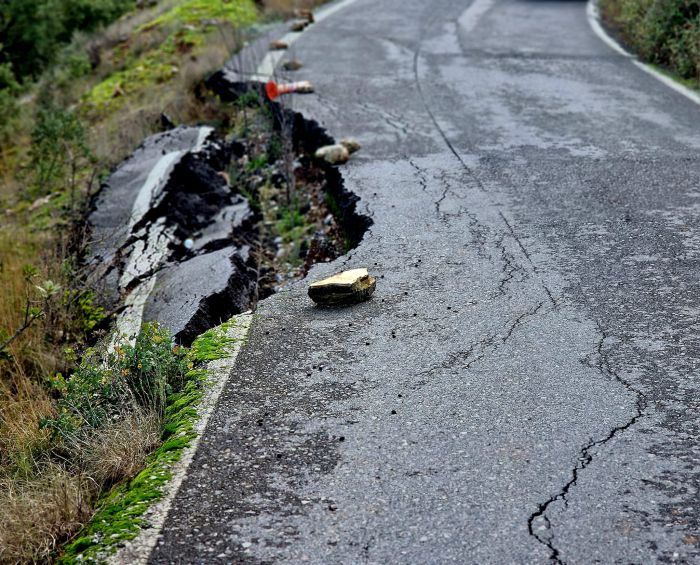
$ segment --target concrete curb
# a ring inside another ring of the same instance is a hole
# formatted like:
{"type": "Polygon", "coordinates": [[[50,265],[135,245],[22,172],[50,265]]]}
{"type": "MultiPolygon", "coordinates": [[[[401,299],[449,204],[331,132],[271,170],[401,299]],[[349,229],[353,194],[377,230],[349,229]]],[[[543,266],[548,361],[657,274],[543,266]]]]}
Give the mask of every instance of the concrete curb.
{"type": "Polygon", "coordinates": [[[208,363],[206,369],[208,376],[206,388],[201,401],[197,408],[199,417],[194,426],[196,437],[183,452],[182,456],[172,467],[172,478],[164,488],[163,497],[149,508],[143,516],[151,523],[151,528],[144,530],[109,560],[110,563],[122,565],[143,564],[147,563],[152,550],[157,545],[163,525],[172,505],[174,499],[184,479],[199,445],[200,441],[211,415],[235,365],[236,360],[247,337],[254,315],[249,312],[232,317],[234,323],[227,333],[227,337],[234,340],[227,348],[228,355],[224,358],[208,363]]]}

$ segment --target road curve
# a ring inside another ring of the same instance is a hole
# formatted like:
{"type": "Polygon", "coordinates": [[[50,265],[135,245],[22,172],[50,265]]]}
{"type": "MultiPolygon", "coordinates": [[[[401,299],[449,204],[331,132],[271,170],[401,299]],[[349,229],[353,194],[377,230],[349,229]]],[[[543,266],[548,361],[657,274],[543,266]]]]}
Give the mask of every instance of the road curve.
{"type": "Polygon", "coordinates": [[[294,99],[294,105],[323,123],[334,136],[356,135],[364,148],[342,171],[375,223],[359,248],[341,260],[313,269],[313,279],[345,267],[367,266],[380,277],[374,300],[352,308],[326,311],[312,307],[301,284],[264,302],[167,519],[151,563],[601,563],[700,562],[698,409],[700,208],[699,107],[640,70],[590,31],[584,2],[548,0],[359,0],[304,32],[293,48],[306,67],[294,76],[314,80],[318,95],[294,99]]]}

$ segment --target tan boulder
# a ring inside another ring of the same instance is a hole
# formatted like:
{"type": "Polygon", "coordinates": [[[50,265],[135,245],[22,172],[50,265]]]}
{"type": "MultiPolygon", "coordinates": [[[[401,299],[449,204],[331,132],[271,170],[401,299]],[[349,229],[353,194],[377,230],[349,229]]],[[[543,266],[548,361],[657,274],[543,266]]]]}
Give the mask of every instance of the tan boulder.
{"type": "Polygon", "coordinates": [[[349,137],[350,138],[345,138],[340,141],[339,144],[344,146],[348,151],[351,155],[361,149],[361,144],[355,138],[349,137]]]}
{"type": "Polygon", "coordinates": [[[323,160],[330,164],[334,165],[346,163],[349,160],[350,154],[348,150],[345,146],[338,144],[320,147],[315,153],[315,158],[323,160]]]}
{"type": "Polygon", "coordinates": [[[359,268],[342,272],[331,277],[313,283],[309,286],[308,293],[311,299],[319,305],[345,305],[360,302],[368,299],[376,289],[376,278],[370,276],[366,268],[359,268]]]}

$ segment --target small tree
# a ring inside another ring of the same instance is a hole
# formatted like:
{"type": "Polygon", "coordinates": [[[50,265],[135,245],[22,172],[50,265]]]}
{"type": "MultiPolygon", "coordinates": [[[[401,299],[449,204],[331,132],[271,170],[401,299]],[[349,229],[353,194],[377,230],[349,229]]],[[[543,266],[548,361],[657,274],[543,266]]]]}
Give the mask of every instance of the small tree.
{"type": "Polygon", "coordinates": [[[70,111],[48,107],[40,110],[37,115],[36,124],[32,134],[31,159],[30,164],[31,182],[29,186],[29,198],[45,195],[57,190],[69,190],[71,194],[75,191],[77,179],[75,174],[86,166],[92,158],[87,142],[86,133],[79,119],[70,111]]]}
{"type": "MultiPolygon", "coordinates": [[[[20,90],[20,86],[13,73],[11,64],[7,63],[0,63],[0,153],[2,150],[2,146],[6,144],[15,130],[19,108],[17,100],[20,90]]],[[[0,62],[2,59],[2,53],[3,49],[2,44],[0,44],[0,62]]]]}

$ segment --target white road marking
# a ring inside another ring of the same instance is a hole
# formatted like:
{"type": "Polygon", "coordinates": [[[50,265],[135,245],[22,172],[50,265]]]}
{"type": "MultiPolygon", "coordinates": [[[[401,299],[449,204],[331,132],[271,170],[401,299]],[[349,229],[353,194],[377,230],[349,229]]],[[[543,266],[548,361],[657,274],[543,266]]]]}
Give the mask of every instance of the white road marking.
{"type": "Polygon", "coordinates": [[[589,1],[587,4],[586,11],[587,17],[590,25],[596,35],[613,50],[626,57],[632,57],[632,55],[628,52],[618,43],[606,33],[600,22],[599,12],[596,1],[589,1]]]}
{"type": "Polygon", "coordinates": [[[481,18],[493,7],[495,0],[475,0],[458,19],[458,25],[466,32],[471,32],[476,26],[481,18]]]}
{"type": "Polygon", "coordinates": [[[600,23],[600,17],[596,0],[588,0],[587,9],[587,18],[592,29],[597,36],[612,49],[624,56],[629,58],[634,65],[645,72],[651,75],[670,88],[694,102],[700,105],[700,93],[685,86],[668,76],[658,71],[653,67],[641,61],[627,51],[613,38],[608,34],[600,23]]]}
{"type": "MultiPolygon", "coordinates": [[[[250,76],[252,81],[266,82],[274,77],[276,68],[285,54],[285,50],[275,50],[267,52],[258,66],[254,75],[250,76]]],[[[343,9],[358,1],[356,0],[343,0],[330,4],[329,6],[314,13],[315,23],[319,23],[343,9]]],[[[298,39],[302,36],[304,32],[290,32],[280,39],[290,46],[298,39]]]]}
{"type": "Polygon", "coordinates": [[[129,233],[141,219],[150,209],[153,201],[157,197],[175,165],[186,151],[174,151],[163,155],[151,170],[145,182],[142,186],[133,204],[129,224],[129,233]]]}

